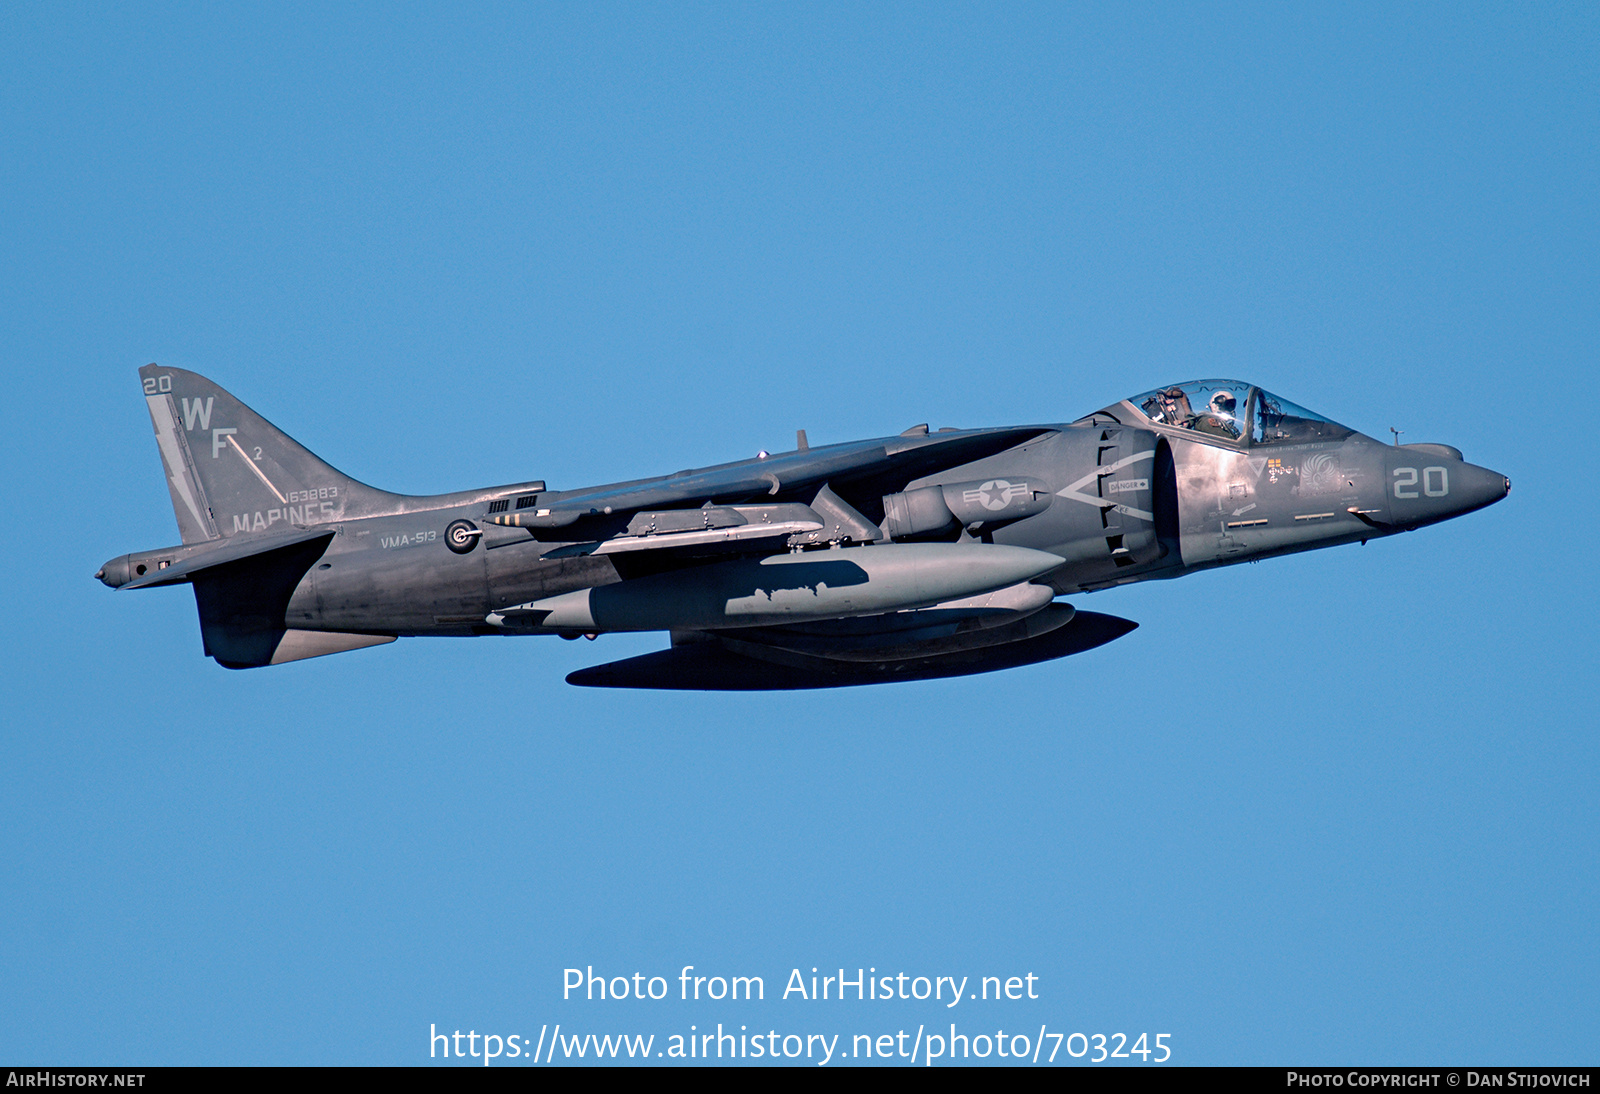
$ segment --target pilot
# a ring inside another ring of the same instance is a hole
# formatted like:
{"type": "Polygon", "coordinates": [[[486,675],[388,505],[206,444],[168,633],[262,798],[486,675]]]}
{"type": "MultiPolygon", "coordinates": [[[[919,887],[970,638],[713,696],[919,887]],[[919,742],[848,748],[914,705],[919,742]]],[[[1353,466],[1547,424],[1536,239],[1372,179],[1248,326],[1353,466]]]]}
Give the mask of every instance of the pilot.
{"type": "Polygon", "coordinates": [[[1239,440],[1241,431],[1236,419],[1237,400],[1233,393],[1226,391],[1218,391],[1211,398],[1207,411],[1197,416],[1191,427],[1195,431],[1234,440],[1239,440]]]}
{"type": "Polygon", "coordinates": [[[1157,392],[1155,396],[1144,404],[1145,413],[1153,420],[1175,426],[1189,426],[1193,416],[1187,396],[1180,387],[1174,386],[1157,392]]]}

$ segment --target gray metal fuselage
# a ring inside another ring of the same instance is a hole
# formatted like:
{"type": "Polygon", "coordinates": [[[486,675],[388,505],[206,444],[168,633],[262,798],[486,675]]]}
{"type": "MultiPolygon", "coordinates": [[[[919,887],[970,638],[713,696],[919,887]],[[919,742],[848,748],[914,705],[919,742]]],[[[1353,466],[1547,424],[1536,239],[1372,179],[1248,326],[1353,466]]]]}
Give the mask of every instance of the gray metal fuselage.
{"type": "MultiPolygon", "coordinates": [[[[1095,475],[1087,490],[1130,508],[1152,513],[1163,473],[1175,474],[1176,523],[1167,528],[1129,513],[1083,504],[1073,494],[1022,520],[962,533],[980,541],[1051,551],[1064,560],[1046,579],[1061,593],[1076,593],[1387,535],[1449,518],[1484,505],[1482,478],[1495,474],[1440,453],[1384,444],[1364,435],[1273,448],[1270,457],[1213,439],[1148,429],[1170,447],[1171,471],[1158,466],[1160,452],[1101,477],[1098,450],[1136,430],[1092,424],[1062,424],[1017,448],[913,482],[909,488],[982,479],[1018,484],[1053,495],[1088,474],[1095,475]],[[1120,566],[1105,541],[1120,534],[1130,550],[1129,563],[1120,566]]],[[[482,549],[459,555],[446,549],[443,530],[456,520],[482,521],[487,503],[510,495],[503,489],[475,492],[472,502],[435,506],[425,497],[404,513],[339,521],[323,555],[297,584],[286,606],[286,621],[303,629],[423,636],[465,636],[501,633],[484,622],[488,614],[511,605],[622,580],[611,556],[549,557],[584,540],[537,540],[525,529],[485,525],[482,549]]],[[[540,494],[541,504],[598,492],[586,490],[540,494]]],[[[172,551],[148,553],[153,560],[174,557],[172,551]]],[[[632,483],[597,488],[609,492],[632,483]]]]}
{"type": "Polygon", "coordinates": [[[1196,415],[1180,387],[1116,404],[1074,423],[989,430],[926,432],[780,453],[654,479],[557,492],[533,482],[432,497],[391,495],[348,481],[202,377],[153,367],[141,371],[185,545],[114,559],[98,576],[114,587],[192,582],[209,653],[230,667],[271,663],[403,637],[642,630],[705,631],[863,619],[845,631],[906,629],[937,611],[1019,620],[1048,601],[1015,592],[1031,583],[1065,595],[1393,534],[1481,508],[1506,495],[1510,482],[1442,445],[1387,445],[1293,407],[1258,389],[1224,380],[1183,386],[1195,399],[1223,384],[1239,392],[1215,396],[1231,413],[1196,415]],[[1009,587],[1010,615],[992,597],[1009,587]]]}

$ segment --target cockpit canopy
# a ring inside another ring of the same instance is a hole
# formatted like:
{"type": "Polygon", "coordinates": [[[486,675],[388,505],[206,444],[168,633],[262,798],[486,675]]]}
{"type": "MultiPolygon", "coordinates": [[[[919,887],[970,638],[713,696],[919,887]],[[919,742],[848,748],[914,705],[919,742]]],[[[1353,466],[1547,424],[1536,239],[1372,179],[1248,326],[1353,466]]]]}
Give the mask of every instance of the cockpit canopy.
{"type": "Polygon", "coordinates": [[[1172,385],[1132,397],[1129,401],[1154,423],[1207,435],[1229,442],[1255,446],[1343,439],[1355,431],[1254,386],[1237,381],[1214,379],[1172,385]]]}

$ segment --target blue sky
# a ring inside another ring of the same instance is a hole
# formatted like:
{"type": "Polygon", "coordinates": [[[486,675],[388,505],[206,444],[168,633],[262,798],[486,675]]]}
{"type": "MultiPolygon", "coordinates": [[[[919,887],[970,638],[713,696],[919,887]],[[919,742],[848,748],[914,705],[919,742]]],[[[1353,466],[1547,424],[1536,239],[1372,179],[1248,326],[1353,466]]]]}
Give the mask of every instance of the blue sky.
{"type": "Polygon", "coordinates": [[[1175,1063],[1593,1063],[1600,991],[1594,497],[1599,16],[1591,6],[692,5],[219,7],[29,4],[0,12],[1,325],[6,347],[10,613],[0,670],[1,1059],[29,1063],[427,1063],[429,1026],[535,1038],[541,1027],[670,1035],[717,1024],[851,1035],[935,1026],[1168,1035],[1175,1063]],[[187,589],[112,594],[89,577],[104,559],[178,538],[134,370],[150,360],[206,373],[347,474],[418,494],[541,477],[567,488],[741,458],[807,431],[813,444],[934,427],[1067,420],[1162,382],[1238,375],[1374,436],[1448,442],[1516,484],[1502,505],[1404,537],[1079,598],[1079,606],[1139,620],[1140,630],[1091,654],[985,677],[791,695],[648,694],[568,688],[567,671],[661,646],[659,638],[423,640],[242,674],[206,661],[187,589]],[[810,1003],[776,998],[793,967],[1038,978],[1040,999],[989,1003],[810,1003]],[[563,968],[762,976],[769,998],[757,1004],[561,1000],[563,968]]]}

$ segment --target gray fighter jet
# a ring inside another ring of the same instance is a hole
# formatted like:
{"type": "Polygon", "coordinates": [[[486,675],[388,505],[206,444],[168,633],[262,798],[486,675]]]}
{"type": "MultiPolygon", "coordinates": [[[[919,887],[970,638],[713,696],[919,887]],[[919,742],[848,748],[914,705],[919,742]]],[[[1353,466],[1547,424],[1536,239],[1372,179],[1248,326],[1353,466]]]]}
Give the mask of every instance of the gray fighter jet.
{"type": "Polygon", "coordinates": [[[113,589],[192,584],[206,653],[227,668],[266,666],[419,636],[554,635],[568,639],[622,631],[670,631],[670,649],[573,672],[568,682],[590,686],[723,690],[815,688],[972,674],[1059,658],[1113,641],[1136,623],[1074,608],[1056,597],[1413,530],[1481,508],[1508,495],[1511,482],[1443,444],[1384,444],[1245,382],[1211,380],[1177,384],[1123,400],[1071,423],[931,432],[922,424],[896,436],[809,448],[802,430],[794,450],[661,477],[560,491],[535,481],[434,496],[388,494],[343,476],[209,380],[191,372],[151,365],[139,371],[183,545],[118,557],[95,575],[113,589]]]}

